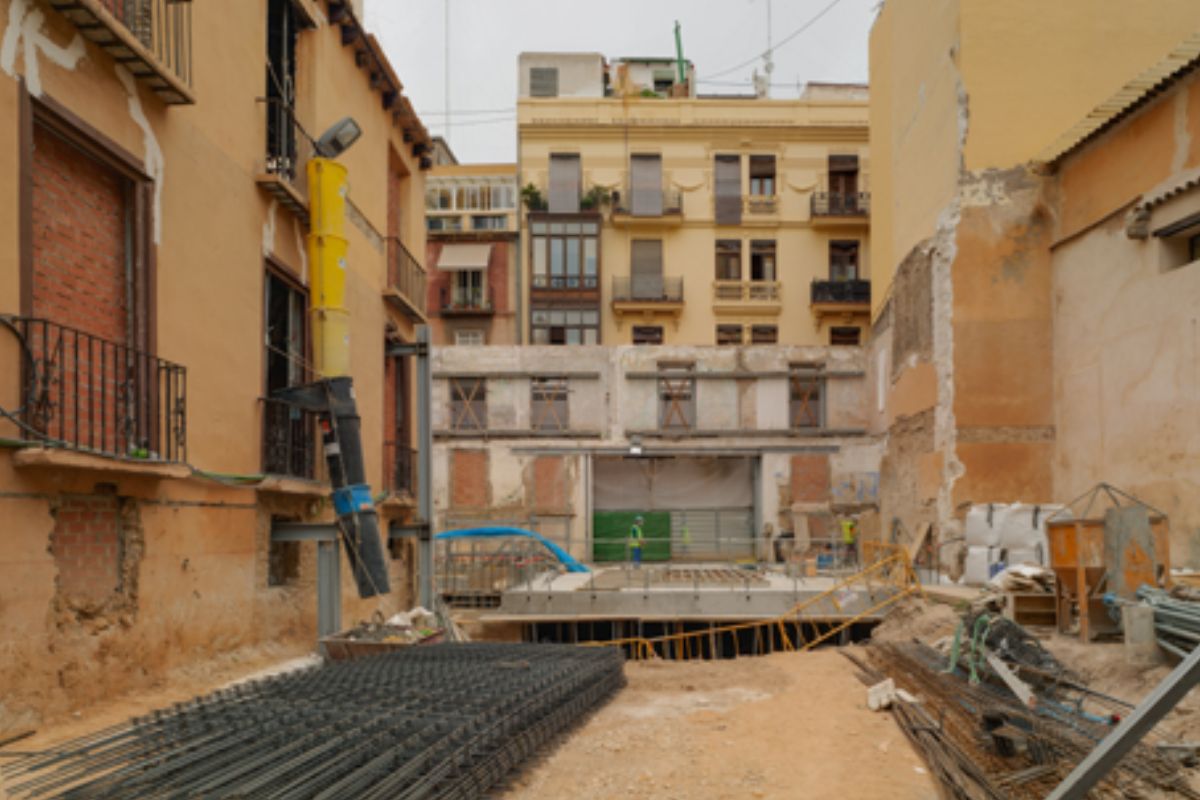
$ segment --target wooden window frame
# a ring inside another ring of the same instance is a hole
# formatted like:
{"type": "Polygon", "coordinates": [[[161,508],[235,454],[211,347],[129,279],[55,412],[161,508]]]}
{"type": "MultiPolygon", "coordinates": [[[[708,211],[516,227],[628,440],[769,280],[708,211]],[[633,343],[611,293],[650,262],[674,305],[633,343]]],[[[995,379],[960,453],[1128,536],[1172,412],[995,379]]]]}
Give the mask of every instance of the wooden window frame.
{"type": "Polygon", "coordinates": [[[647,346],[660,345],[664,343],[664,330],[662,326],[632,326],[632,345],[647,346]]]}
{"type": "Polygon", "coordinates": [[[722,323],[715,326],[715,344],[718,346],[739,346],[745,343],[745,326],[739,323],[722,323]]]}
{"type": "Polygon", "coordinates": [[[830,328],[830,346],[859,346],[861,343],[861,328],[857,326],[834,326],[830,328]],[[853,340],[849,341],[851,334],[853,340]]]}
{"type": "Polygon", "coordinates": [[[778,344],[778,326],[774,324],[755,324],[750,327],[750,344],[778,344]]]}

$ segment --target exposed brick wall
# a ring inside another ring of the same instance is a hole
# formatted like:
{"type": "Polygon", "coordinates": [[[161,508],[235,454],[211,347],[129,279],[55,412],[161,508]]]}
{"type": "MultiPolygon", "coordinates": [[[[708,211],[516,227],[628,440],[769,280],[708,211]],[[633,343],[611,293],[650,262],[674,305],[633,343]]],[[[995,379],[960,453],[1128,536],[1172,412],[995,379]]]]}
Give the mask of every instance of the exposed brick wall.
{"type": "Polygon", "coordinates": [[[32,166],[33,284],[33,314],[122,344],[126,341],[125,258],[125,211],[128,183],[122,176],[40,126],[35,126],[32,166]]]}
{"type": "Polygon", "coordinates": [[[122,553],[120,512],[118,497],[103,495],[65,495],[56,514],[51,547],[58,573],[58,592],[76,604],[103,604],[120,590],[122,553]]]}
{"type": "Polygon", "coordinates": [[[489,486],[488,475],[488,454],[486,450],[475,450],[457,449],[452,451],[450,468],[451,506],[457,509],[485,509],[488,505],[489,486]]]}
{"type": "Polygon", "coordinates": [[[828,454],[818,453],[794,454],[791,459],[791,492],[793,502],[808,503],[827,502],[830,498],[830,463],[828,454]]]}
{"type": "Polygon", "coordinates": [[[537,511],[568,511],[567,469],[565,456],[538,456],[533,460],[534,502],[537,511]]]}

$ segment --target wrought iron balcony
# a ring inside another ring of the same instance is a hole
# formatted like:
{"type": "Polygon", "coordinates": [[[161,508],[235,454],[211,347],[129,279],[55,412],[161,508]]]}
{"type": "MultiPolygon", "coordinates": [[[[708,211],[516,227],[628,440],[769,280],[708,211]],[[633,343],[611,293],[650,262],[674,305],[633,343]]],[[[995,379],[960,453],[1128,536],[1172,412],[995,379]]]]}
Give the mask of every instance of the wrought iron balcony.
{"type": "Polygon", "coordinates": [[[407,249],[399,239],[391,238],[389,242],[389,267],[387,296],[397,304],[403,313],[418,322],[425,322],[427,310],[426,285],[427,278],[425,269],[420,263],[407,249]]]}
{"type": "Polygon", "coordinates": [[[865,304],[869,305],[871,301],[870,280],[813,280],[811,286],[811,303],[865,304]]]}
{"type": "Polygon", "coordinates": [[[404,443],[393,441],[387,441],[384,445],[384,455],[385,484],[391,492],[399,494],[407,493],[415,498],[417,491],[416,468],[417,462],[415,449],[404,443]]]}
{"type": "Polygon", "coordinates": [[[656,191],[635,191],[628,186],[612,194],[612,209],[614,214],[640,218],[649,218],[654,219],[666,216],[678,216],[682,214],[682,195],[679,190],[667,189],[656,191]]]}
{"type": "Polygon", "coordinates": [[[308,225],[308,197],[307,164],[316,154],[315,141],[297,121],[294,107],[276,98],[259,98],[266,113],[266,125],[267,137],[264,157],[257,168],[256,183],[285,207],[300,218],[303,224],[308,225]]]}
{"type": "Polygon", "coordinates": [[[104,50],[159,96],[166,104],[191,104],[195,102],[192,90],[191,0],[49,0],[49,5],[73,23],[83,35],[104,50]]]}
{"type": "Polygon", "coordinates": [[[869,214],[870,206],[870,192],[814,192],[811,198],[811,217],[864,217],[869,214]]]}
{"type": "Polygon", "coordinates": [[[494,313],[493,290],[489,285],[485,293],[482,287],[466,290],[459,287],[442,286],[440,290],[440,312],[443,316],[464,315],[488,315],[494,313]]]}
{"type": "Polygon", "coordinates": [[[20,418],[23,438],[40,444],[109,456],[164,462],[186,462],[186,368],[125,345],[39,318],[0,318],[17,333],[22,345],[20,418]]]}
{"type": "Polygon", "coordinates": [[[652,276],[613,276],[612,303],[683,303],[683,277],[652,276]]]}
{"type": "Polygon", "coordinates": [[[317,439],[317,414],[285,401],[268,398],[263,398],[263,473],[308,479],[315,478],[317,439]]]}

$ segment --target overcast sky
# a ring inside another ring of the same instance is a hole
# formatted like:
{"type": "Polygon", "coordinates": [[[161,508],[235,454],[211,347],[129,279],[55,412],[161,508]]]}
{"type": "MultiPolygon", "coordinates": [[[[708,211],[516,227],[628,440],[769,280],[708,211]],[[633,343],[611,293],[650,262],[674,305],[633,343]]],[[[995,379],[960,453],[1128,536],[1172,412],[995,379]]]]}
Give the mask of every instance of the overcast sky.
{"type": "MultiPolygon", "coordinates": [[[[450,145],[461,162],[516,161],[515,113],[518,54],[523,51],[593,51],[612,57],[674,55],[673,21],[682,24],[684,55],[695,64],[701,93],[751,92],[750,77],[767,45],[768,0],[493,0],[366,0],[365,25],[380,38],[407,94],[431,133],[445,135],[448,120],[450,145]],[[450,117],[445,116],[446,5],[449,9],[450,117]]],[[[812,25],[776,50],[772,97],[795,97],[797,81],[865,82],[867,78],[867,37],[879,0],[771,0],[773,42],[778,43],[807,24],[812,25]]]]}

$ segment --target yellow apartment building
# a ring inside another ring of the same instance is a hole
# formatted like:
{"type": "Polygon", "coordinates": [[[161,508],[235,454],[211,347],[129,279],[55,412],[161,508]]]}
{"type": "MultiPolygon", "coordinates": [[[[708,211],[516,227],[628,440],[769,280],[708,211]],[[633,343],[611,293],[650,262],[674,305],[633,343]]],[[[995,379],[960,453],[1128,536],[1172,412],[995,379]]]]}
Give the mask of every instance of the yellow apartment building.
{"type": "MultiPolygon", "coordinates": [[[[314,543],[279,537],[280,522],[330,522],[329,489],[313,415],[273,398],[274,391],[316,377],[314,329],[319,323],[309,252],[307,167],[323,132],[352,117],[362,137],[336,159],[348,169],[345,266],[350,362],[362,423],[366,473],[383,520],[404,522],[413,515],[411,364],[387,354],[390,343],[411,341],[425,316],[423,197],[431,143],[380,48],[361,26],[361,3],[338,0],[212,0],[200,3],[116,3],[109,0],[0,0],[0,171],[9,176],[0,192],[0,449],[0,731],[36,725],[39,720],[154,681],[183,663],[266,642],[310,646],[318,624],[317,582],[323,562],[314,543]]],[[[391,592],[361,602],[343,560],[343,603],[349,619],[410,605],[413,557],[406,541],[391,542],[391,592]]]]}
{"type": "Polygon", "coordinates": [[[516,164],[459,164],[440,137],[435,137],[435,163],[426,176],[426,207],[427,243],[425,262],[428,272],[428,306],[433,342],[438,345],[518,344],[519,340],[516,283],[519,228],[519,198],[516,164]]]}
{"type": "Polygon", "coordinates": [[[865,340],[871,298],[869,225],[868,114],[866,87],[812,84],[799,100],[696,96],[689,63],[666,59],[623,59],[610,63],[597,53],[524,53],[519,60],[518,136],[519,179],[525,209],[518,276],[524,340],[532,344],[855,345],[865,340]]]}

